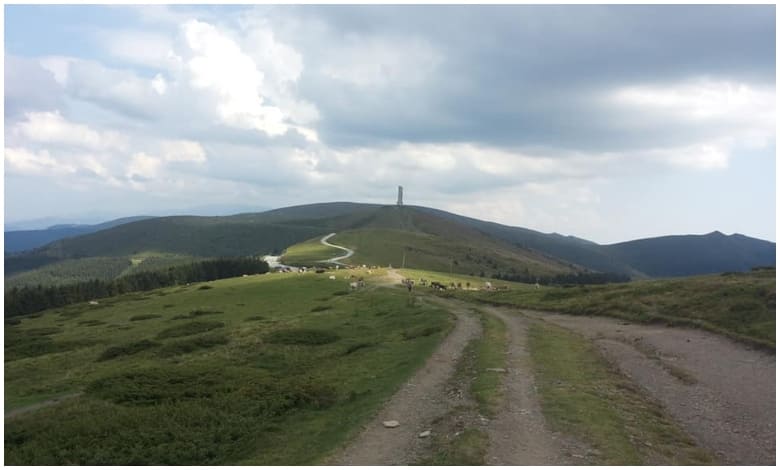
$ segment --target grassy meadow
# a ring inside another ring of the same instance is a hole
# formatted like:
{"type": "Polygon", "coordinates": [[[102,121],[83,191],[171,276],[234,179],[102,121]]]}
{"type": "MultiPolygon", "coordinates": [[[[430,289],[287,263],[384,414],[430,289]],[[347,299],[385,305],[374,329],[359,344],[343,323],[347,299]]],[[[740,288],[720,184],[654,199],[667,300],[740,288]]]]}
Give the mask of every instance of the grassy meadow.
{"type": "MultiPolygon", "coordinates": [[[[566,287],[536,287],[528,284],[508,283],[510,289],[494,291],[452,291],[452,295],[465,300],[476,300],[493,304],[553,311],[576,315],[597,315],[614,317],[640,323],[659,322],[674,325],[702,328],[754,346],[775,350],[775,301],[776,281],[774,268],[744,273],[731,273],[660,280],[636,281],[628,283],[566,287]]],[[[495,287],[502,282],[492,281],[495,287]]]]}
{"type": "Polygon", "coordinates": [[[449,237],[422,232],[383,228],[381,229],[364,229],[339,232],[328,241],[355,250],[355,254],[344,262],[355,264],[362,264],[399,267],[413,269],[476,275],[506,272],[510,269],[523,267],[538,275],[547,275],[568,272],[568,267],[550,259],[517,250],[496,240],[475,236],[468,238],[449,237]]]}
{"type": "Polygon", "coordinates": [[[230,464],[267,465],[315,464],[357,432],[360,426],[424,361],[451,327],[450,314],[426,301],[411,302],[402,289],[375,288],[370,283],[384,272],[365,276],[370,286],[352,293],[341,269],[335,282],[325,274],[270,274],[180,286],[101,300],[98,305],[80,304],[45,312],[5,326],[5,413],[61,396],[71,396],[57,404],[34,409],[5,420],[5,463],[11,465],[207,465],[230,464]]]}

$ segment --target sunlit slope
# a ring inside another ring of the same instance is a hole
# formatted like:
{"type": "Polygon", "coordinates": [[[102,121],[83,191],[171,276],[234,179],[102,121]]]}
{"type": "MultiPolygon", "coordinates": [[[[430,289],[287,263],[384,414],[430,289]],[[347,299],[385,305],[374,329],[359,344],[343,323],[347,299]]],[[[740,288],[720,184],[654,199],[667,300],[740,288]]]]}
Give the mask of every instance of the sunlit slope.
{"type": "MultiPolygon", "coordinates": [[[[464,224],[421,211],[413,207],[384,206],[363,213],[346,224],[357,228],[339,231],[329,241],[334,244],[354,250],[354,256],[341,261],[348,264],[404,267],[489,276],[510,271],[542,276],[571,272],[583,269],[541,254],[511,245],[464,224]]],[[[316,238],[288,248],[283,258],[286,263],[305,264],[314,264],[324,259],[344,253],[325,246],[316,238]]]]}
{"type": "Polygon", "coordinates": [[[13,465],[282,465],[315,464],[353,435],[423,362],[450,329],[452,322],[449,313],[427,302],[411,302],[405,289],[376,287],[386,272],[362,273],[368,284],[365,289],[350,292],[347,279],[330,280],[328,274],[270,274],[173,287],[101,300],[97,306],[84,303],[42,313],[5,326],[5,412],[68,395],[60,404],[25,413],[5,422],[5,463],[13,465]]]}

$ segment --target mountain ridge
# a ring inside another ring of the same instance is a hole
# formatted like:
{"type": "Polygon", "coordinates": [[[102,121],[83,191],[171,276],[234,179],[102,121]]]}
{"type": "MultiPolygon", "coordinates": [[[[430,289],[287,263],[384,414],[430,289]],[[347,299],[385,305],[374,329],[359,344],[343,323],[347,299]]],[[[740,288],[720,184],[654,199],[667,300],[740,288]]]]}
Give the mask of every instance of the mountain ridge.
{"type": "Polygon", "coordinates": [[[427,207],[368,204],[341,201],[292,206],[253,213],[242,213],[229,216],[169,216],[133,221],[91,233],[56,241],[23,254],[6,256],[6,275],[65,259],[101,256],[125,256],[144,251],[158,251],[202,257],[255,255],[279,252],[289,246],[332,232],[372,229],[375,237],[387,230],[434,235],[465,250],[472,244],[492,247],[492,251],[510,254],[509,258],[537,259],[546,258],[550,265],[566,266],[571,271],[584,270],[625,274],[635,278],[676,276],[728,271],[745,271],[754,266],[775,264],[774,243],[739,234],[725,235],[717,230],[704,235],[670,235],[602,245],[576,236],[548,233],[481,220],[427,207]]]}

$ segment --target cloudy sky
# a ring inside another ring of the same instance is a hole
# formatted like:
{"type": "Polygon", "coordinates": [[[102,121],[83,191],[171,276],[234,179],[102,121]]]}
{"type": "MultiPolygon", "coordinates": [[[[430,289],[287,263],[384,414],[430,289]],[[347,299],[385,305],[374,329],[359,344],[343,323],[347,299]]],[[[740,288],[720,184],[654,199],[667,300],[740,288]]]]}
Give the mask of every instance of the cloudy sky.
{"type": "Polygon", "coordinates": [[[5,6],[5,222],[50,216],[162,214],[197,207],[268,208],[327,201],[394,203],[397,184],[404,185],[406,202],[512,225],[573,235],[605,243],[665,234],[735,232],[775,241],[775,6],[346,6],[146,6],[5,6]]]}

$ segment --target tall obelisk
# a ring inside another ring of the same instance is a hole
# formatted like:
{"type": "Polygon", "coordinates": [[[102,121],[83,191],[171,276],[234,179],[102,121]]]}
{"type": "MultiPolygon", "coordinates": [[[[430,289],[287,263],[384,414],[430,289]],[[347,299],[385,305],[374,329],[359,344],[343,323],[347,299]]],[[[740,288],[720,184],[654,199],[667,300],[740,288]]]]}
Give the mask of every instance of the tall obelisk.
{"type": "Polygon", "coordinates": [[[403,188],[402,186],[398,186],[398,195],[397,204],[398,206],[402,206],[403,204],[403,188]]]}

